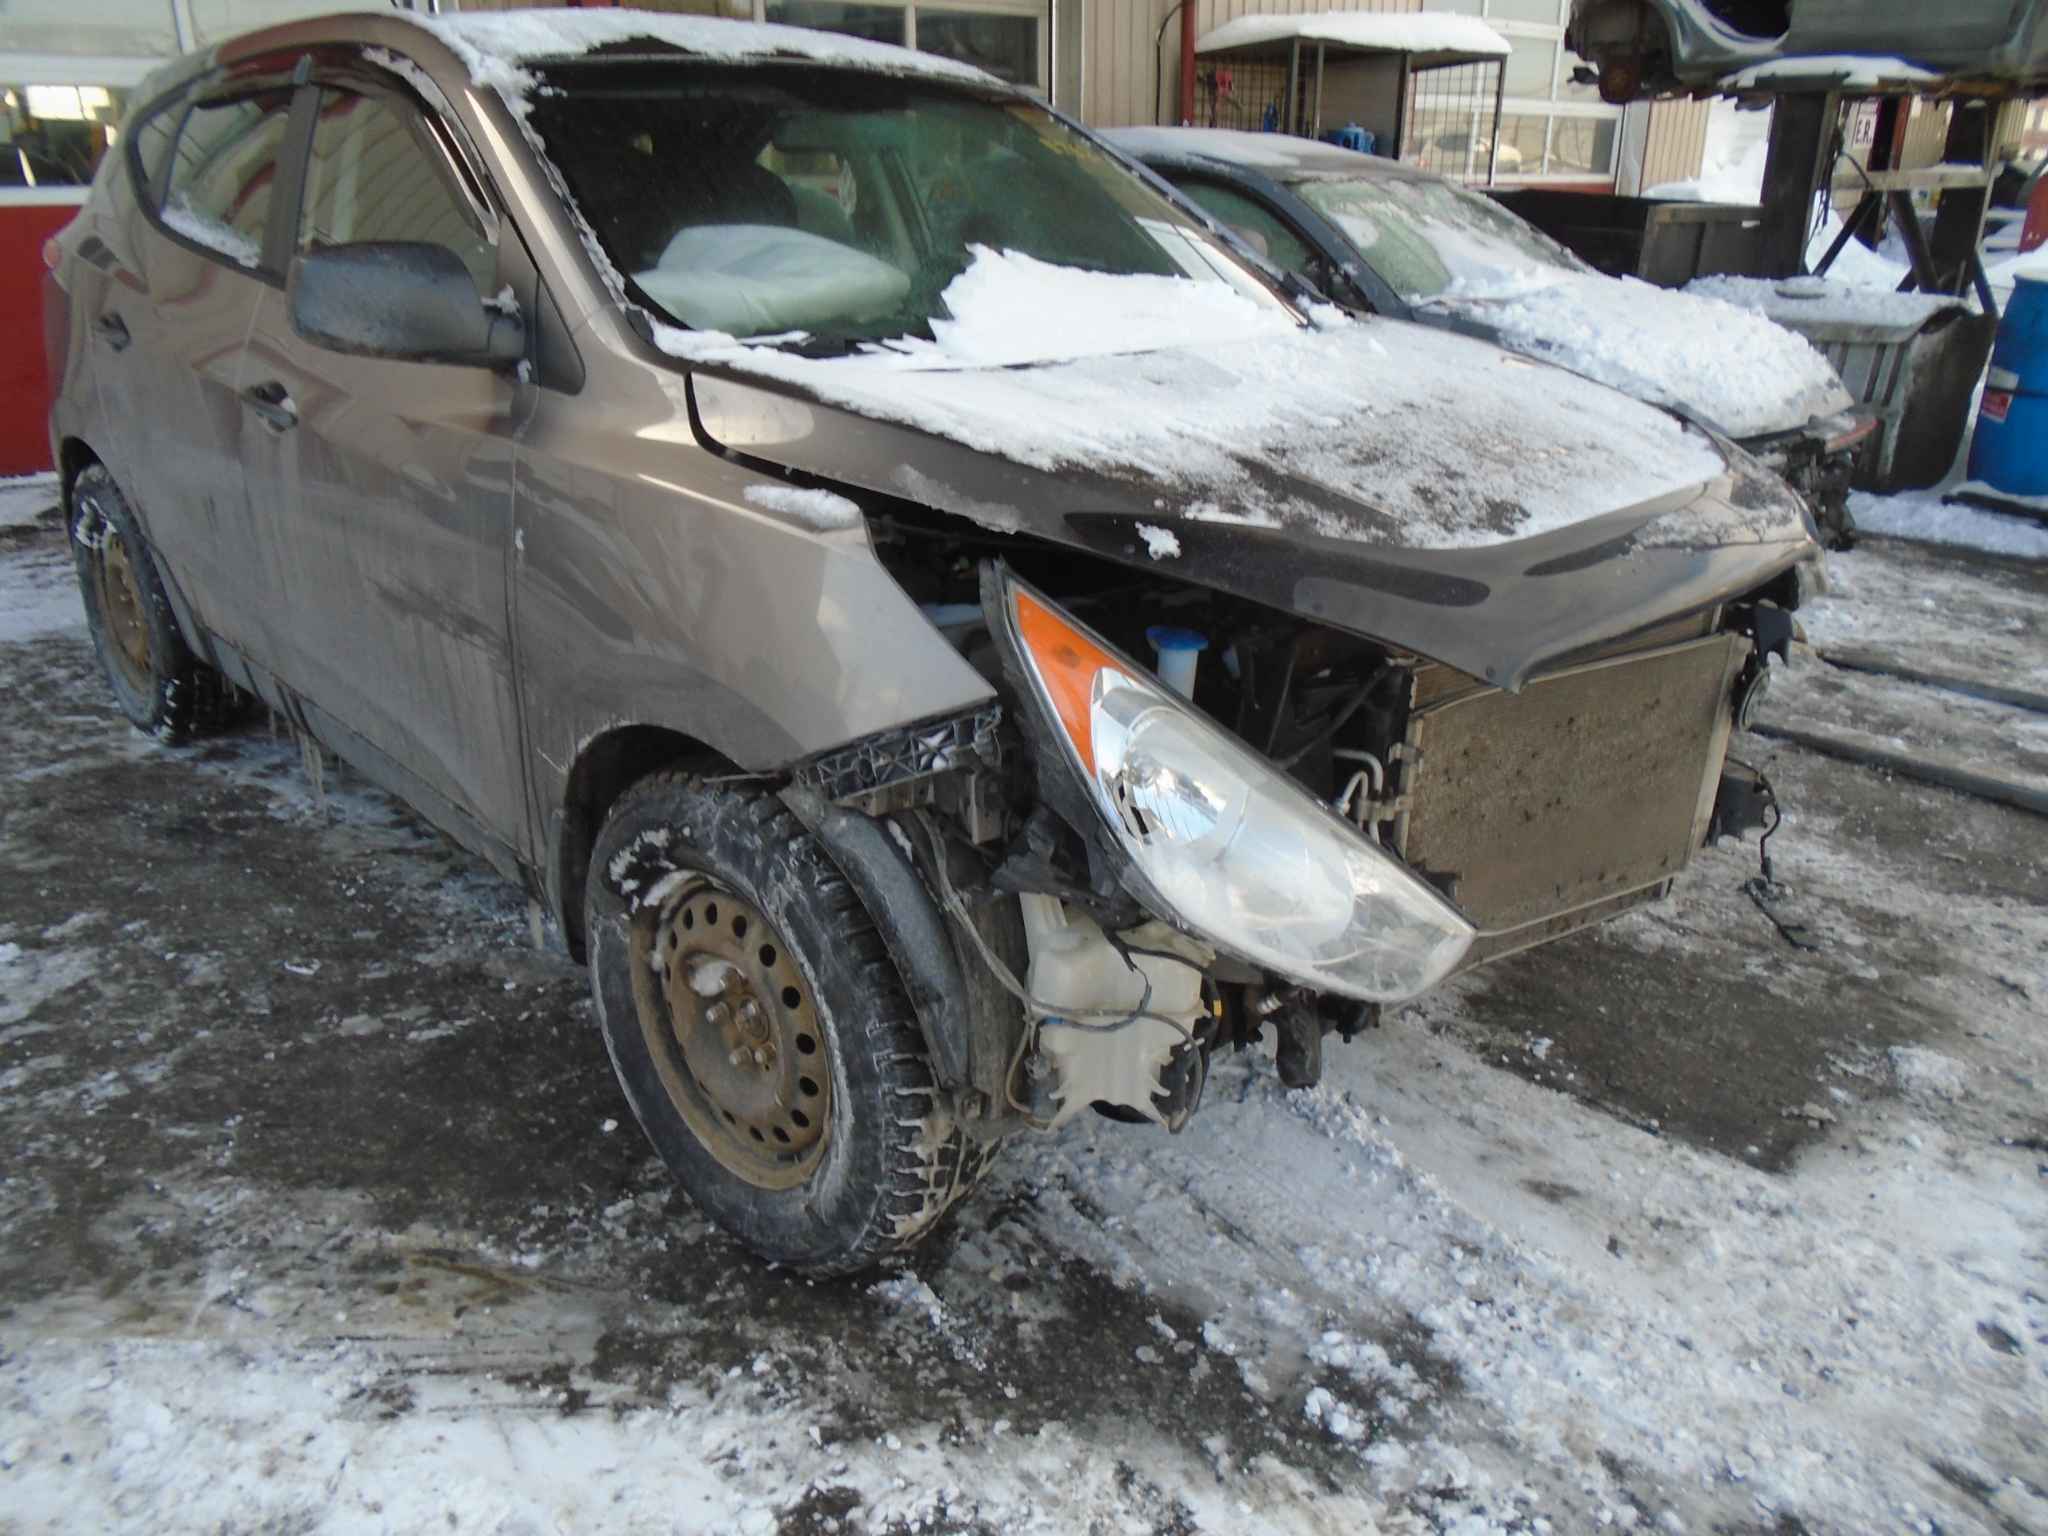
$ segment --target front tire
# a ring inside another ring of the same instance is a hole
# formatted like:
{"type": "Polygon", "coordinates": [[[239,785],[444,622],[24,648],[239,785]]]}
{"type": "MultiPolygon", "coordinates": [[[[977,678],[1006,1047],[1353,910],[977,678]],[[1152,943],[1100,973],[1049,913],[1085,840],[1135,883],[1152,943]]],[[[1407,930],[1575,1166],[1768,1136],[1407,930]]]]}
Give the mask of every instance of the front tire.
{"type": "Polygon", "coordinates": [[[600,1025],[619,1080],[648,1139],[704,1211],[760,1257],[812,1274],[852,1273],[919,1242],[978,1181],[995,1149],[964,1137],[937,1091],[923,1040],[904,990],[870,915],[822,847],[774,796],[667,772],[639,782],[616,802],[596,843],[584,896],[589,960],[600,1025]]]}
{"type": "Polygon", "coordinates": [[[70,528],[75,561],[89,629],[99,660],[122,711],[136,727],[165,741],[180,741],[194,732],[229,722],[243,697],[213,669],[198,659],[184,640],[138,521],[106,468],[95,463],[82,470],[72,484],[70,528]]]}

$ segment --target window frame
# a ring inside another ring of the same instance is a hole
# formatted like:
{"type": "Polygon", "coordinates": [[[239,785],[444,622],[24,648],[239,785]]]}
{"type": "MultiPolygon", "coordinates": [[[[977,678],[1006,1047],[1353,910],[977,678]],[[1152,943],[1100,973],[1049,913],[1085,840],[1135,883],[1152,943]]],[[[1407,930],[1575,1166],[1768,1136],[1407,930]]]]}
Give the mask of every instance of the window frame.
{"type": "Polygon", "coordinates": [[[288,263],[280,242],[283,229],[294,226],[304,159],[301,147],[310,132],[313,98],[304,86],[304,55],[296,53],[282,58],[272,55],[183,82],[138,110],[122,135],[124,162],[138,203],[153,230],[165,239],[236,274],[282,289],[288,263]],[[178,146],[195,108],[228,104],[261,91],[288,87],[292,94],[277,152],[277,179],[256,267],[246,266],[171,227],[162,217],[178,146]],[[179,116],[154,178],[141,163],[141,127],[165,111],[179,116]],[[279,217],[289,207],[290,219],[279,217]]]}
{"type": "Polygon", "coordinates": [[[388,103],[398,112],[409,114],[424,132],[415,134],[413,141],[429,147],[439,178],[469,211],[491,252],[499,284],[504,280],[507,223],[480,156],[447,111],[426,99],[405,77],[370,60],[362,49],[351,46],[331,46],[314,51],[306,84],[310,99],[305,130],[296,148],[298,168],[293,184],[293,210],[287,241],[286,266],[301,253],[300,237],[305,215],[304,192],[322,91],[337,90],[388,103]]]}

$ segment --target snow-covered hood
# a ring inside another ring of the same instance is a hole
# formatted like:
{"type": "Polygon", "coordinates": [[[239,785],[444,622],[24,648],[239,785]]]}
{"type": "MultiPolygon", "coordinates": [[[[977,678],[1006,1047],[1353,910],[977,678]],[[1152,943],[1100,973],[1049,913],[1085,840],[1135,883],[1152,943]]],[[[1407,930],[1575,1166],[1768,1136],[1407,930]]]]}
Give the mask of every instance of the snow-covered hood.
{"type": "Polygon", "coordinates": [[[1029,363],[963,365],[938,347],[821,360],[670,331],[666,350],[688,354],[690,406],[699,430],[718,444],[856,489],[877,490],[1008,532],[1027,532],[1137,564],[1165,562],[1185,578],[1401,643],[1512,687],[1546,659],[1754,587],[1816,553],[1800,503],[1774,475],[1694,428],[1603,387],[1452,332],[1388,320],[1353,322],[1323,311],[1316,326],[1257,327],[1232,342],[1029,363]]]}
{"type": "Polygon", "coordinates": [[[1805,339],[1751,310],[1701,295],[1664,289],[1633,279],[1547,269],[1514,286],[1477,292],[1448,291],[1424,306],[1505,345],[1652,402],[1677,407],[1740,440],[1790,430],[1849,408],[1852,402],[1827,360],[1805,339]]]}
{"type": "Polygon", "coordinates": [[[957,318],[934,323],[935,341],[904,340],[848,357],[818,359],[696,332],[659,331],[664,348],[693,361],[796,386],[816,400],[915,429],[1025,468],[1102,477],[1142,493],[1149,509],[1176,519],[1302,530],[1357,543],[1430,551],[1477,547],[1543,534],[1616,509],[1689,501],[1728,473],[1728,461],[1705,433],[1604,387],[1453,332],[1391,320],[1353,321],[1325,307],[1310,326],[1285,307],[1242,298],[1223,285],[1048,269],[1024,256],[982,257],[947,293],[957,318]]]}

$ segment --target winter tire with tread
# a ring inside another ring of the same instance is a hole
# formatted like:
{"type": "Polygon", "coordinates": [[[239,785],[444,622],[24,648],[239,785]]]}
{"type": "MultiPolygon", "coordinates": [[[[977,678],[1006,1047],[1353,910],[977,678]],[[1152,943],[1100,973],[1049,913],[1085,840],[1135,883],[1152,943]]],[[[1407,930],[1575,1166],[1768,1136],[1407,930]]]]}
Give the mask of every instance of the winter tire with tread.
{"type": "Polygon", "coordinates": [[[245,698],[189,649],[179,629],[148,544],[129,505],[106,468],[94,463],[80,472],[71,488],[69,527],[86,618],[98,658],[123,712],[137,728],[166,741],[179,741],[194,733],[231,722],[245,698]]]}
{"type": "Polygon", "coordinates": [[[995,1147],[962,1135],[935,1087],[922,1034],[873,919],[823,848],[773,794],[671,772],[644,779],[619,797],[597,840],[584,893],[588,958],[600,1025],[619,1080],[645,1133],[690,1195],[719,1224],[764,1259],[820,1276],[859,1271],[924,1239],[985,1172],[995,1147]]]}

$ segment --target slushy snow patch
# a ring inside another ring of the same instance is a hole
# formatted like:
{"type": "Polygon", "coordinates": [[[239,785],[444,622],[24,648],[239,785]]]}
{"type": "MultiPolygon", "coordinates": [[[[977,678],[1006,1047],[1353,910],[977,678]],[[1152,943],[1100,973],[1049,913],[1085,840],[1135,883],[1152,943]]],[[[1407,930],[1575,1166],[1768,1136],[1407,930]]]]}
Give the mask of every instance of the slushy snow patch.
{"type": "Polygon", "coordinates": [[[1181,554],[1181,546],[1178,537],[1172,530],[1142,523],[1137,526],[1137,532],[1144,541],[1148,555],[1154,560],[1177,557],[1181,554]]]}
{"type": "Polygon", "coordinates": [[[44,512],[57,506],[60,498],[58,479],[54,471],[0,479],[0,529],[34,526],[44,512]]]}
{"type": "Polygon", "coordinates": [[[1962,1097],[1969,1068],[1962,1062],[1925,1047],[1913,1046],[1897,1046],[1889,1049],[1888,1055],[1893,1074],[1903,1092],[1916,1098],[1953,1100],[1962,1097]]]}
{"type": "Polygon", "coordinates": [[[827,490],[774,485],[755,485],[745,488],[745,499],[754,505],[794,518],[808,527],[820,530],[838,529],[858,526],[862,520],[861,508],[850,499],[827,490]]]}

